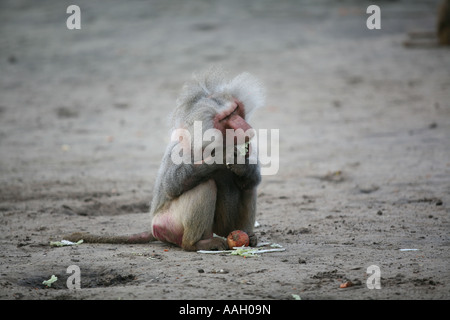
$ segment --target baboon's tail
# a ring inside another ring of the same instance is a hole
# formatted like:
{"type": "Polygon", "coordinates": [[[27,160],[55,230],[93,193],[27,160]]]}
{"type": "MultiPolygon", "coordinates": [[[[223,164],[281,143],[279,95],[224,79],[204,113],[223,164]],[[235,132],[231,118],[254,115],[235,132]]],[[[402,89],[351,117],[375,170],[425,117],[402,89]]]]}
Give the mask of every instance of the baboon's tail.
{"type": "Polygon", "coordinates": [[[151,232],[143,232],[131,235],[120,236],[108,235],[93,235],[93,234],[77,232],[78,233],[73,233],[69,235],[64,235],[63,239],[75,242],[82,240],[87,243],[99,243],[122,244],[141,244],[146,243],[157,240],[151,232]]]}

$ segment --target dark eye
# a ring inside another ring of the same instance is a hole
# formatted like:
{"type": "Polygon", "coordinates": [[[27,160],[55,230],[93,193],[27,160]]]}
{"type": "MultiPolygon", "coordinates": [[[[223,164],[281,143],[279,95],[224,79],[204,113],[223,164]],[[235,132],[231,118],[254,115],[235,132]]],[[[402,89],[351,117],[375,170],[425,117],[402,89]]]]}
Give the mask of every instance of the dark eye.
{"type": "Polygon", "coordinates": [[[237,106],[229,113],[226,112],[226,111],[221,114],[218,114],[216,119],[220,122],[228,120],[232,115],[235,115],[239,113],[239,106],[237,106]]]}
{"type": "Polygon", "coordinates": [[[238,110],[238,105],[232,112],[222,119],[221,120],[221,121],[229,119],[231,116],[237,114],[238,110]]]}

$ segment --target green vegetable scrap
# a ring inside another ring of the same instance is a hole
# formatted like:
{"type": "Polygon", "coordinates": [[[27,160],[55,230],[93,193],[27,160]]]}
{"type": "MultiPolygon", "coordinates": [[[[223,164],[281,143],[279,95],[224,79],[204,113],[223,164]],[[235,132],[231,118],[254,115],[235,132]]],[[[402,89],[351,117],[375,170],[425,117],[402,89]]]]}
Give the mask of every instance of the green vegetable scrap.
{"type": "MultiPolygon", "coordinates": [[[[233,247],[233,250],[221,250],[217,251],[201,250],[196,251],[199,253],[214,254],[220,254],[225,253],[229,255],[237,255],[245,257],[258,257],[260,253],[277,252],[285,251],[285,248],[282,248],[281,245],[277,244],[273,244],[270,246],[274,249],[261,249],[242,246],[244,247],[233,247]]],[[[256,247],[260,247],[268,245],[271,243],[261,243],[256,247]]]]}
{"type": "Polygon", "coordinates": [[[248,247],[242,246],[244,247],[239,247],[234,250],[230,252],[230,255],[238,255],[246,257],[258,257],[259,255],[255,253],[259,251],[258,250],[250,247],[248,247]]]}
{"type": "Polygon", "coordinates": [[[244,156],[246,155],[248,151],[248,147],[250,143],[249,141],[243,144],[239,145],[236,146],[236,147],[240,154],[244,156]]]}
{"type": "Polygon", "coordinates": [[[51,287],[52,284],[58,280],[58,278],[54,275],[53,274],[49,280],[47,280],[43,281],[42,284],[48,287],[51,287]]]}
{"type": "Polygon", "coordinates": [[[282,248],[282,246],[281,245],[276,243],[272,243],[270,246],[270,247],[275,248],[282,248]]]}
{"type": "Polygon", "coordinates": [[[82,239],[77,242],[72,242],[67,240],[63,240],[59,241],[50,242],[50,246],[54,246],[58,247],[67,246],[78,245],[84,242],[83,241],[82,239]]]}

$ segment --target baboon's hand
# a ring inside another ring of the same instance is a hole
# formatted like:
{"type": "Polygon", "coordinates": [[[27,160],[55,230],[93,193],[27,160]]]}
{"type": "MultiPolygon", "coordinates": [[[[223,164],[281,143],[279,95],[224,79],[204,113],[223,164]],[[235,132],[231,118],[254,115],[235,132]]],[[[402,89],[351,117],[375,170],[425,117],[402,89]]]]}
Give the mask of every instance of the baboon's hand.
{"type": "Polygon", "coordinates": [[[261,179],[260,173],[260,169],[259,165],[255,164],[234,164],[229,167],[232,172],[236,175],[235,178],[236,183],[243,189],[247,190],[257,186],[260,183],[261,179]]]}

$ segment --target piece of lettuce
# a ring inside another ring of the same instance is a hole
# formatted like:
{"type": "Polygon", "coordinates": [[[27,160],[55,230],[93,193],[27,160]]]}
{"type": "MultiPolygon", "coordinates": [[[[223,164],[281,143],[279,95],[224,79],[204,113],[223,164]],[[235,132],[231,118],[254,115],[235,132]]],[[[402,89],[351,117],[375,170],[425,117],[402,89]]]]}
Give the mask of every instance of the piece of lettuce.
{"type": "Polygon", "coordinates": [[[52,284],[58,280],[58,278],[54,275],[53,274],[49,280],[47,280],[43,281],[42,284],[48,287],[51,287],[52,284]]]}

